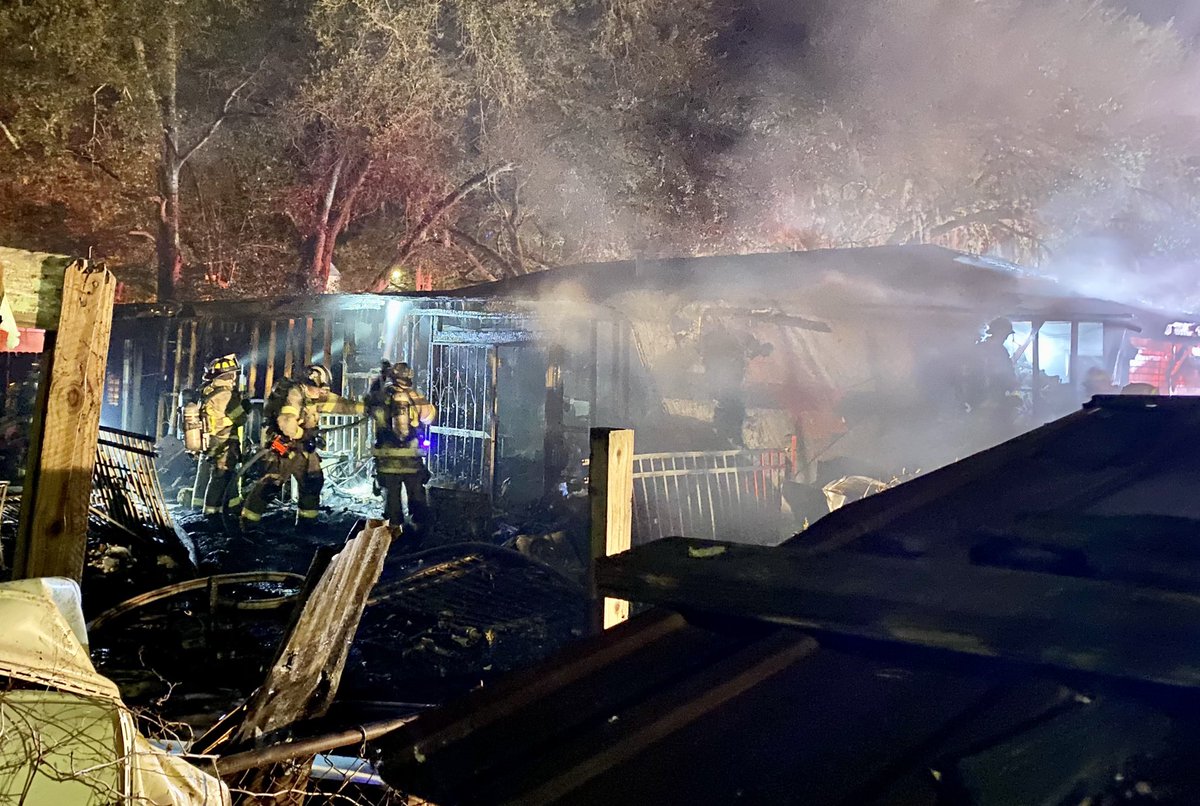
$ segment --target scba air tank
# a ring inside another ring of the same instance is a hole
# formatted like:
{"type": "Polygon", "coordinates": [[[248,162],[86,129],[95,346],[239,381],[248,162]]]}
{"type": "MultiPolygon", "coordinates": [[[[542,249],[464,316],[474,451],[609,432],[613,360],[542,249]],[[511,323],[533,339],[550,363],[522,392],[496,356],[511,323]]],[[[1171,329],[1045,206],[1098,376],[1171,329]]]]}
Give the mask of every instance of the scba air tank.
{"type": "Polygon", "coordinates": [[[180,393],[180,405],[182,428],[182,434],[185,451],[189,453],[201,453],[204,449],[204,433],[200,399],[198,393],[193,390],[185,390],[180,393]]]}

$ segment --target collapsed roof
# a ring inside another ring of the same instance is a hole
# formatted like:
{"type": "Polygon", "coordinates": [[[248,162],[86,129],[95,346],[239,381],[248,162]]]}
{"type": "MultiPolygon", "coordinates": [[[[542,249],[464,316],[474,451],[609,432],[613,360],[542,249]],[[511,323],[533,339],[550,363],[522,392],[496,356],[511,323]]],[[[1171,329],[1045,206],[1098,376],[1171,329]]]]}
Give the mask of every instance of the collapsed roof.
{"type": "Polygon", "coordinates": [[[598,580],[605,593],[678,611],[655,611],[417,721],[385,742],[382,772],[391,784],[442,802],[608,803],[616,792],[630,802],[747,803],[1047,803],[1128,800],[1192,803],[1196,783],[1188,753],[1200,730],[1200,542],[1200,514],[1192,494],[1200,458],[1177,447],[1200,438],[1200,400],[1098,397],[1083,410],[961,462],[842,508],[784,546],[772,549],[669,538],[602,561],[598,580]]]}

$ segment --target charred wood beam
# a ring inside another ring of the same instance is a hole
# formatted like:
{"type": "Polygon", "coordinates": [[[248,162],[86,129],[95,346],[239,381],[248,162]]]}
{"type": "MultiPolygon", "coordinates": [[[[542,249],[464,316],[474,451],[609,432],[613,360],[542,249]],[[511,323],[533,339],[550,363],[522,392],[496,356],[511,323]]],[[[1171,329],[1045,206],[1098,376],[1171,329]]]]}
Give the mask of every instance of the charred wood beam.
{"type": "Polygon", "coordinates": [[[335,696],[350,645],[370,593],[379,577],[391,538],[389,529],[369,521],[368,528],[352,539],[321,569],[323,558],[319,554],[309,575],[310,592],[296,616],[263,685],[252,699],[247,717],[239,731],[238,740],[245,741],[300,720],[324,715],[335,696]]]}
{"type": "Polygon", "coordinates": [[[1200,599],[1148,588],[1078,578],[923,560],[904,560],[845,552],[817,555],[777,549],[676,538],[668,538],[598,562],[597,579],[602,592],[634,601],[803,627],[873,641],[928,648],[1178,687],[1200,688],[1200,599]]]}

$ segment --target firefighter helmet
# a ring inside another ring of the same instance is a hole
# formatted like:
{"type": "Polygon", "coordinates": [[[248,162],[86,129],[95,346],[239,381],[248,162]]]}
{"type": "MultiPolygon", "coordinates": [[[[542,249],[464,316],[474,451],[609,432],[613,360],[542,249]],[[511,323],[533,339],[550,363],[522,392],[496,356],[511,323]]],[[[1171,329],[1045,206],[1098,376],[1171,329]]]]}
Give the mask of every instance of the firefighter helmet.
{"type": "Polygon", "coordinates": [[[396,380],[406,385],[412,385],[414,378],[414,372],[410,365],[405,362],[396,363],[392,368],[393,374],[396,380]]]}
{"type": "Polygon", "coordinates": [[[1014,333],[1013,323],[1008,319],[1001,316],[990,321],[987,326],[987,331],[990,336],[1000,339],[1006,339],[1014,333]]]}
{"type": "Polygon", "coordinates": [[[306,369],[306,378],[311,384],[320,388],[330,388],[332,381],[332,376],[329,369],[322,364],[311,364],[306,369]]]}
{"type": "Polygon", "coordinates": [[[213,378],[230,373],[236,373],[241,369],[236,354],[231,354],[226,355],[215,358],[210,361],[207,366],[205,372],[206,377],[213,378]]]}

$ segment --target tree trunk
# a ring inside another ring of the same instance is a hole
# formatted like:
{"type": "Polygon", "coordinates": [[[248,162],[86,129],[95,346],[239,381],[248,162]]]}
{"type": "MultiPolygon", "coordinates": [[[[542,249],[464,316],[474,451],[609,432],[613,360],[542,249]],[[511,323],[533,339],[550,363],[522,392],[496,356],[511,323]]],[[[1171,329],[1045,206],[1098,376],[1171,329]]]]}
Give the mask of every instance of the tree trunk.
{"type": "Polygon", "coordinates": [[[368,158],[361,161],[355,169],[350,180],[349,188],[338,207],[337,215],[328,231],[324,244],[323,250],[319,255],[320,262],[318,275],[322,290],[326,287],[333,262],[333,255],[337,240],[352,218],[354,208],[369,171],[373,163],[372,159],[368,158]]]}
{"type": "Polygon", "coordinates": [[[208,144],[229,115],[231,107],[253,76],[242,81],[227,96],[223,105],[206,129],[188,148],[180,147],[177,87],[180,53],[176,16],[180,0],[164,5],[165,25],[161,58],[152,63],[141,39],[135,37],[134,46],[149,86],[156,93],[163,132],[162,152],[158,173],[160,201],[158,230],[155,237],[157,257],[157,294],[160,301],[170,300],[176,297],[183,273],[183,261],[181,248],[180,177],[183,167],[194,154],[208,144]]]}
{"type": "Polygon", "coordinates": [[[312,248],[306,248],[301,271],[297,284],[301,292],[321,292],[326,287],[329,271],[325,258],[330,235],[329,231],[331,210],[335,199],[345,160],[345,156],[339,156],[333,167],[313,234],[310,238],[312,248]]]}
{"type": "Polygon", "coordinates": [[[163,131],[162,154],[159,169],[159,184],[160,198],[159,223],[156,244],[158,271],[158,300],[163,301],[175,299],[182,274],[182,258],[180,252],[179,180],[181,167],[179,158],[177,92],[178,46],[174,13],[168,13],[162,58],[162,83],[159,100],[163,131]]]}
{"type": "MultiPolygon", "coordinates": [[[[164,161],[159,170],[161,199],[156,246],[158,270],[158,301],[174,300],[182,277],[182,258],[180,244],[179,185],[179,169],[164,153],[164,161]]],[[[166,141],[163,151],[172,150],[166,141]]]]}

